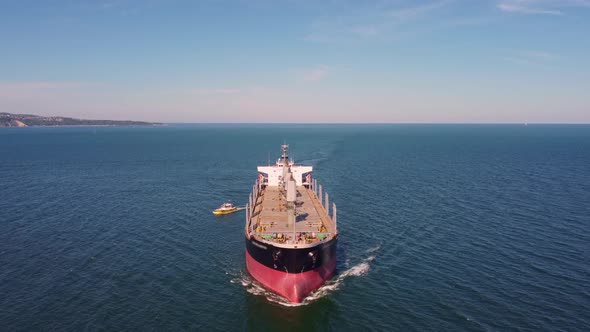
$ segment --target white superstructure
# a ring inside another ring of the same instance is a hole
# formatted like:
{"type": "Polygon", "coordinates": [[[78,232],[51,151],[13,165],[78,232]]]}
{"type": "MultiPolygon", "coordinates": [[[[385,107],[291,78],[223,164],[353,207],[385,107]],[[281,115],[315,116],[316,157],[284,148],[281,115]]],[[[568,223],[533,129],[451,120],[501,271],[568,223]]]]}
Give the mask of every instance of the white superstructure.
{"type": "Polygon", "coordinates": [[[295,165],[287,156],[288,145],[282,145],[281,147],[283,152],[282,156],[277,161],[275,165],[271,166],[258,166],[257,169],[260,174],[261,179],[263,179],[263,185],[274,186],[279,186],[284,180],[287,174],[282,174],[289,168],[284,166],[290,166],[290,170],[297,186],[311,185],[311,173],[314,167],[310,166],[305,166],[295,165]],[[289,165],[284,165],[285,161],[289,165]]]}

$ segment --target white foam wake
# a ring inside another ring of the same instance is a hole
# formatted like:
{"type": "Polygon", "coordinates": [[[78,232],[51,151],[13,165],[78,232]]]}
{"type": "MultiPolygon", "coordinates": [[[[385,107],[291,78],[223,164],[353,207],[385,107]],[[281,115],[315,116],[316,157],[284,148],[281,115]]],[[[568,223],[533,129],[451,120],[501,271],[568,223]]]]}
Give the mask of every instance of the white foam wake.
{"type": "MultiPolygon", "coordinates": [[[[309,304],[319,299],[327,296],[339,289],[347,278],[364,276],[370,271],[370,264],[376,257],[374,254],[365,258],[359,263],[343,271],[306,297],[301,303],[291,303],[284,298],[266,289],[262,286],[247,273],[241,271],[240,275],[230,280],[231,283],[238,283],[245,287],[245,288],[250,294],[264,296],[268,301],[289,307],[301,306],[309,304]]],[[[379,244],[378,246],[367,250],[366,253],[373,253],[379,250],[381,246],[379,244]]]]}

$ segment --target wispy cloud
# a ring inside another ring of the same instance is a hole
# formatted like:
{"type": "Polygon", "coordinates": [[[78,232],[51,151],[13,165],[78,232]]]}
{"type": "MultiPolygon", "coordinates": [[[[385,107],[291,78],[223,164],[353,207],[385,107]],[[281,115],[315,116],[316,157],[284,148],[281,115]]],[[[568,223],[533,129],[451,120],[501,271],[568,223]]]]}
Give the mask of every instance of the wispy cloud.
{"type": "Polygon", "coordinates": [[[314,67],[301,70],[298,71],[301,78],[306,81],[319,81],[325,78],[329,74],[330,70],[328,66],[324,65],[319,65],[314,67]]]}
{"type": "Polygon", "coordinates": [[[499,17],[493,16],[488,16],[486,17],[466,17],[454,18],[447,21],[443,23],[443,26],[448,27],[461,27],[478,26],[491,24],[499,21],[499,17]]]}
{"type": "Polygon", "coordinates": [[[372,40],[384,38],[392,39],[397,34],[404,24],[408,24],[427,17],[455,2],[455,0],[437,0],[417,5],[409,1],[382,1],[372,5],[358,6],[352,9],[345,11],[339,15],[324,16],[313,22],[310,28],[311,31],[303,38],[308,41],[330,43],[336,42],[361,41],[372,40]]]}
{"type": "Polygon", "coordinates": [[[417,18],[430,12],[441,8],[446,6],[455,1],[452,0],[440,0],[424,4],[407,7],[396,9],[389,11],[387,15],[397,20],[402,21],[412,20],[417,18]]]}
{"type": "Polygon", "coordinates": [[[563,12],[559,10],[542,9],[530,6],[531,5],[524,5],[516,3],[500,3],[498,6],[499,9],[505,12],[517,13],[526,14],[534,14],[557,15],[563,15],[563,12]]]}
{"type": "Polygon", "coordinates": [[[138,14],[142,9],[150,7],[155,3],[152,1],[146,1],[124,0],[107,0],[103,1],[98,1],[91,3],[96,9],[104,12],[108,12],[116,14],[123,16],[129,16],[138,14]]]}
{"type": "Polygon", "coordinates": [[[353,34],[360,37],[367,37],[376,36],[380,32],[379,28],[373,25],[359,25],[357,26],[353,26],[349,28],[349,31],[353,34]]]}
{"type": "Polygon", "coordinates": [[[519,55],[532,59],[534,59],[543,61],[554,60],[560,57],[558,55],[554,54],[544,51],[526,50],[528,51],[521,51],[519,55]]]}
{"type": "Polygon", "coordinates": [[[501,11],[511,13],[541,15],[565,15],[566,8],[577,7],[585,7],[590,8],[590,0],[502,0],[496,5],[501,11]]]}
{"type": "Polygon", "coordinates": [[[544,51],[532,50],[526,50],[522,51],[514,51],[507,55],[502,57],[504,60],[515,63],[521,64],[542,66],[547,67],[555,62],[560,56],[555,54],[544,51]]]}

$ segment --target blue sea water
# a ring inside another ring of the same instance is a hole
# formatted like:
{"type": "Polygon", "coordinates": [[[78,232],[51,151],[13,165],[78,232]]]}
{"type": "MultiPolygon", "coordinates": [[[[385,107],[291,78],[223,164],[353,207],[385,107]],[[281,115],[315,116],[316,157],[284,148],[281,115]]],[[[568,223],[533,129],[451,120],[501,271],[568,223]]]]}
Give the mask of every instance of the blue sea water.
{"type": "Polygon", "coordinates": [[[590,125],[175,125],[158,127],[0,128],[0,331],[115,331],[119,330],[284,331],[589,331],[590,323],[590,125]],[[243,233],[244,212],[216,218],[210,212],[227,198],[244,204],[256,175],[256,166],[274,161],[284,140],[290,144],[296,162],[313,165],[316,176],[338,206],[339,239],[337,276],[300,306],[291,306],[251,281],[245,269],[243,233]]]}

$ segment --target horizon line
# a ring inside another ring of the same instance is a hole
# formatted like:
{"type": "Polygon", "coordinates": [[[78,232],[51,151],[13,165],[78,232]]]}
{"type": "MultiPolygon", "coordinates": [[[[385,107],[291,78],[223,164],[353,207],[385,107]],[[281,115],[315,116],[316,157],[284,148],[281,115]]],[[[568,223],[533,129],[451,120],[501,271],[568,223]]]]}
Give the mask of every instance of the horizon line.
{"type": "Polygon", "coordinates": [[[520,125],[524,126],[533,125],[590,125],[590,122],[161,122],[159,123],[173,125],[203,125],[210,124],[214,125],[218,124],[247,125],[276,125],[278,124],[283,125],[287,124],[292,125],[387,125],[398,124],[433,125],[520,125]]]}

